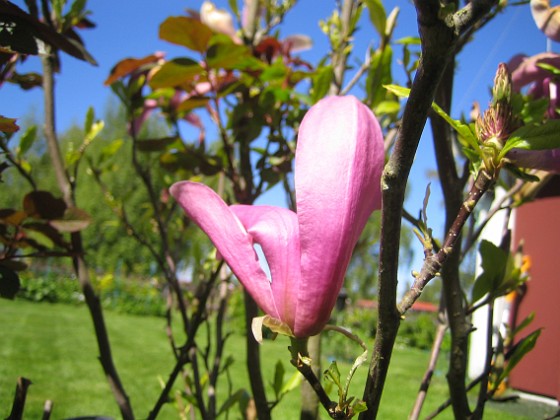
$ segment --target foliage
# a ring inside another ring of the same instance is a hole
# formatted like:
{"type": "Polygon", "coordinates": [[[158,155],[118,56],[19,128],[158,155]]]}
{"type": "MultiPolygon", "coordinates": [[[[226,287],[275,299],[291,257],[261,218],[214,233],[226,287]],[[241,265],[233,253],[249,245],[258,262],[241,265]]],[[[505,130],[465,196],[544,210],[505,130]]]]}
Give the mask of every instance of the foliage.
{"type": "MultiPolygon", "coordinates": [[[[429,314],[406,314],[434,277],[440,276],[447,318],[438,319],[438,326],[450,329],[444,345],[450,347],[447,377],[450,400],[455,418],[482,417],[486,402],[514,366],[534,347],[541,330],[530,332],[507,352],[506,344],[519,331],[510,331],[510,337],[498,336],[499,347],[488,346],[475,407],[470,406],[465,364],[473,310],[521,287],[529,278],[522,249],[512,253],[505,234],[501,245],[480,241],[481,271],[471,288],[470,270],[461,267],[493,213],[465,229],[485,194],[497,184],[509,192],[497,208],[508,212],[527,199],[520,191],[523,184],[539,181],[532,169],[558,168],[554,150],[560,146],[556,98],[537,97],[559,73],[553,65],[538,68],[546,73],[527,94],[520,92],[505,64],[499,64],[488,108],[469,120],[452,118],[450,101],[456,60],[463,47],[507,5],[503,2],[481,1],[478,6],[415,2],[420,36],[393,40],[400,9],[387,12],[381,0],[337,1],[333,12],[319,24],[330,46],[317,63],[305,62],[296,52],[311,45],[308,37],[283,34],[282,22],[297,1],[245,2],[229,1],[232,14],[205,1],[200,10],[165,19],[159,26],[159,37],[183,51],[175,58],[160,52],[119,61],[105,80],[120,101],[100,121],[90,109],[82,124],[60,134],[55,131],[53,105],[46,105],[44,139],[35,124],[24,124],[8,116],[0,116],[1,179],[12,193],[3,198],[0,215],[0,297],[13,298],[21,287],[20,295],[28,300],[74,303],[83,295],[93,319],[101,363],[124,419],[134,418],[130,401],[113,363],[101,307],[166,317],[169,368],[148,418],[154,418],[172,397],[180,415],[213,418],[239,409],[242,415],[267,419],[297,382],[280,363],[261,369],[259,347],[246,335],[249,381],[234,387],[240,363],[225,345],[248,332],[259,308],[241,292],[205,237],[181,214],[169,193],[170,184],[180,179],[202,182],[214,189],[227,203],[252,205],[262,194],[274,188],[284,191],[290,207],[295,208],[292,170],[299,126],[308,108],[329,94],[356,93],[377,116],[385,136],[387,159],[383,181],[383,213],[366,226],[349,269],[347,287],[351,299],[378,294],[378,311],[353,308],[333,314],[333,320],[363,337],[373,348],[370,367],[364,379],[363,404],[352,405],[335,362],[326,373],[339,391],[335,399],[313,371],[309,354],[292,354],[292,364],[303,373],[331,417],[358,413],[365,420],[384,412],[380,404],[394,345],[428,349],[436,338],[436,320],[429,314]],[[444,195],[446,232],[440,240],[428,224],[426,196],[418,219],[403,210],[409,174],[424,125],[430,118],[439,180],[444,195]],[[397,301],[398,272],[412,236],[401,228],[403,215],[413,226],[424,251],[424,262],[401,299],[397,301]],[[69,258],[78,281],[52,273],[19,277],[29,260],[40,257],[69,258]],[[374,28],[375,40],[365,53],[354,51],[354,38],[364,24],[374,28]],[[402,47],[402,59],[397,59],[406,80],[395,80],[395,50],[402,47]],[[268,400],[262,373],[272,378],[268,400]],[[142,275],[150,281],[127,280],[142,275]],[[186,276],[188,292],[179,279],[186,276]]],[[[0,82],[9,81],[25,89],[42,85],[47,104],[54,103],[54,74],[60,71],[61,51],[94,64],[76,29],[93,27],[85,1],[51,1],[26,1],[27,12],[6,1],[0,4],[0,82]],[[16,69],[28,55],[41,54],[43,74],[18,75],[16,69]]],[[[326,332],[327,353],[341,359],[355,359],[355,344],[326,332]]],[[[122,325],[118,329],[127,345],[140,346],[122,325]]],[[[420,392],[415,408],[422,408],[424,395],[420,392]]],[[[431,379],[433,366],[424,375],[431,379]]]]}
{"type": "MultiPolygon", "coordinates": [[[[112,275],[108,274],[94,279],[94,284],[99,294],[102,306],[107,309],[122,313],[140,315],[164,316],[166,307],[163,291],[152,282],[138,279],[117,279],[112,275]]],[[[83,296],[77,280],[71,275],[63,273],[35,273],[27,271],[21,276],[21,288],[16,298],[38,302],[43,302],[73,304],[83,304],[83,296]]]]}

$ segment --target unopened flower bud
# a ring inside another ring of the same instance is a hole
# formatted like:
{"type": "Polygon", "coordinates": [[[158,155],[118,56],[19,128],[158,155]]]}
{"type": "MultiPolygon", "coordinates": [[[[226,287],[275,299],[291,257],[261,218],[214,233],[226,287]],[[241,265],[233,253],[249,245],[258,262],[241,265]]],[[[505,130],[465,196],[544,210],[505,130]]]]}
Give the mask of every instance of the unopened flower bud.
{"type": "Polygon", "coordinates": [[[494,105],[499,102],[505,102],[509,104],[511,100],[512,90],[512,83],[511,76],[508,70],[506,65],[504,63],[500,63],[494,80],[494,85],[492,91],[493,94],[492,105],[494,105]]]}
{"type": "Polygon", "coordinates": [[[478,117],[475,124],[476,134],[479,142],[482,148],[482,156],[486,169],[493,171],[501,167],[500,154],[505,144],[511,135],[519,126],[518,119],[514,116],[511,104],[512,88],[512,84],[511,77],[506,65],[501,63],[498,68],[494,81],[494,85],[492,89],[493,97],[490,105],[483,115],[478,117]]]}

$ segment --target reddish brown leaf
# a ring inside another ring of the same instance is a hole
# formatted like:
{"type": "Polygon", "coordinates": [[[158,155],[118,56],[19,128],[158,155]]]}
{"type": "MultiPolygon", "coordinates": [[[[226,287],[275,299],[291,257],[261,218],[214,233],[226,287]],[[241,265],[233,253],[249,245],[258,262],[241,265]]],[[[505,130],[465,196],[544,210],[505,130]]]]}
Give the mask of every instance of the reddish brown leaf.
{"type": "Polygon", "coordinates": [[[111,73],[104,83],[107,86],[112,84],[121,78],[130,74],[142,66],[147,65],[145,64],[155,63],[163,57],[161,54],[154,54],[138,59],[134,58],[130,58],[124,59],[119,62],[115,65],[111,71],[111,73]]]}
{"type": "Polygon", "coordinates": [[[24,211],[31,217],[50,220],[62,218],[66,209],[66,205],[62,199],[55,198],[50,192],[44,191],[34,191],[24,196],[23,205],[24,211]]]}
{"type": "Polygon", "coordinates": [[[19,127],[16,123],[17,119],[13,118],[8,118],[0,115],[0,130],[1,132],[10,133],[14,133],[18,131],[19,127]]]}

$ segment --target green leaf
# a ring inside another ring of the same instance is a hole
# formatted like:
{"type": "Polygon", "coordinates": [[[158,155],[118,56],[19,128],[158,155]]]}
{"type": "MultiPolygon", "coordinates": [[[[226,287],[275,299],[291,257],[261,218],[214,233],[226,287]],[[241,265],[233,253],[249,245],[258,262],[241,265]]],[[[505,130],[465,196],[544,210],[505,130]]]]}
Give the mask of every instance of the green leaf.
{"type": "Polygon", "coordinates": [[[32,146],[37,137],[37,128],[35,125],[28,128],[22,135],[20,139],[19,146],[17,153],[18,157],[20,157],[26,153],[32,146]]]}
{"type": "Polygon", "coordinates": [[[560,75],[560,69],[547,63],[541,62],[543,63],[537,63],[536,65],[539,67],[552,73],[553,75],[558,76],[560,75]]]}
{"type": "Polygon", "coordinates": [[[0,297],[8,299],[14,299],[16,295],[20,288],[20,281],[19,277],[16,272],[4,266],[0,265],[0,297]]]}
{"type": "MultiPolygon", "coordinates": [[[[463,137],[467,144],[474,150],[478,150],[478,143],[475,135],[470,126],[458,120],[453,119],[444,111],[437,104],[433,103],[432,106],[433,110],[445,120],[450,126],[456,130],[459,135],[463,137]]],[[[390,85],[383,85],[386,89],[398,96],[408,98],[411,89],[392,84],[390,85]]]]}
{"type": "Polygon", "coordinates": [[[282,362],[280,360],[276,363],[275,368],[273,385],[273,389],[275,393],[276,398],[278,399],[281,393],[285,373],[285,369],[282,362]]]}
{"type": "Polygon", "coordinates": [[[180,85],[193,82],[197,76],[203,74],[204,70],[199,63],[189,58],[178,58],[167,62],[161,66],[159,70],[154,74],[149,83],[152,88],[154,89],[179,86],[180,85]]]}
{"type": "Polygon", "coordinates": [[[189,112],[197,108],[205,107],[209,102],[211,98],[199,96],[201,97],[190,97],[180,103],[177,107],[177,112],[189,112]]]}
{"type": "Polygon", "coordinates": [[[506,378],[507,378],[512,370],[523,358],[527,354],[533,349],[542,330],[538,329],[522,339],[515,345],[509,358],[507,364],[505,368],[501,374],[497,382],[498,383],[502,382],[506,378]]]}
{"type": "Polygon", "coordinates": [[[184,46],[192,50],[200,52],[205,52],[208,46],[209,41],[213,34],[212,30],[206,25],[199,20],[188,17],[181,16],[177,17],[169,17],[160,25],[159,32],[159,37],[164,40],[179,45],[184,46]]]}
{"type": "Polygon", "coordinates": [[[247,397],[247,391],[243,389],[240,389],[231,395],[229,397],[222,405],[219,410],[217,414],[217,417],[225,413],[238,402],[243,401],[244,398],[247,397]]]}
{"type": "Polygon", "coordinates": [[[54,15],[58,18],[62,17],[62,13],[63,7],[65,3],[65,0],[53,0],[52,3],[52,7],[54,15]]]}
{"type": "Polygon", "coordinates": [[[340,372],[337,365],[336,361],[332,361],[328,369],[324,372],[326,378],[328,379],[336,385],[340,389],[338,390],[342,390],[342,386],[340,380],[340,372]]]}
{"type": "Polygon", "coordinates": [[[475,133],[471,129],[469,125],[457,120],[452,119],[448,114],[435,103],[433,102],[432,107],[436,113],[444,119],[463,139],[473,150],[479,150],[478,143],[475,133]]]}
{"type": "Polygon", "coordinates": [[[383,85],[383,87],[392,93],[399,97],[408,98],[410,95],[411,88],[406,88],[398,85],[392,84],[385,84],[387,85],[383,85]]]}
{"type": "Polygon", "coordinates": [[[25,228],[24,230],[26,239],[31,241],[29,244],[36,248],[43,249],[50,249],[54,247],[54,243],[52,239],[44,232],[40,230],[31,229],[25,228]]]}
{"type": "Polygon", "coordinates": [[[547,120],[544,124],[536,126],[532,125],[526,125],[513,132],[500,153],[500,157],[504,157],[506,153],[512,149],[535,150],[544,150],[560,148],[560,120],[547,120]]]}
{"type": "Polygon", "coordinates": [[[284,383],[280,391],[280,396],[282,396],[290,392],[296,388],[301,384],[303,377],[300,372],[294,372],[290,378],[284,383]]]}
{"type": "Polygon", "coordinates": [[[391,65],[392,67],[392,48],[388,44],[382,50],[376,50],[372,56],[370,68],[366,81],[366,88],[368,92],[368,101],[373,109],[381,102],[386,99],[386,91],[381,87],[392,82],[391,65]]]}
{"type": "Polygon", "coordinates": [[[352,408],[353,413],[356,414],[367,411],[367,404],[362,400],[356,400],[353,405],[352,408]]]}
{"type": "Polygon", "coordinates": [[[493,293],[501,283],[504,277],[507,262],[508,254],[491,242],[486,240],[482,240],[479,246],[479,251],[481,258],[481,267],[483,271],[476,280],[472,292],[472,303],[476,302],[486,295],[488,293],[493,294],[493,293]]]}
{"type": "MultiPolygon", "coordinates": [[[[86,146],[94,140],[97,136],[103,129],[105,124],[103,120],[99,120],[94,122],[93,122],[91,126],[89,131],[86,134],[84,141],[84,146],[86,146]]],[[[85,149],[81,152],[85,152],[85,149]]]]}
{"type": "Polygon", "coordinates": [[[101,153],[103,156],[105,158],[114,156],[120,149],[123,145],[125,140],[121,139],[117,139],[112,141],[108,144],[102,148],[101,153]]]}
{"type": "Polygon", "coordinates": [[[421,41],[419,37],[403,37],[398,40],[394,41],[396,44],[411,45],[421,45],[421,41]]]}
{"type": "Polygon", "coordinates": [[[86,4],[86,0],[75,0],[72,4],[70,10],[68,14],[68,16],[74,19],[78,17],[83,14],[86,4]]]}
{"type": "Polygon", "coordinates": [[[84,131],[86,134],[90,132],[93,124],[94,123],[95,115],[93,107],[90,106],[87,111],[85,120],[84,125],[84,131]]]}
{"type": "Polygon", "coordinates": [[[380,102],[375,109],[375,114],[377,115],[390,114],[397,114],[400,110],[400,103],[397,101],[386,100],[381,102],[380,102]]]}
{"type": "Polygon", "coordinates": [[[274,81],[279,80],[284,80],[288,74],[288,70],[282,61],[276,61],[271,65],[266,67],[259,77],[261,81],[266,82],[274,81]]]}
{"type": "Polygon", "coordinates": [[[535,316],[535,312],[531,312],[513,331],[512,334],[513,338],[518,333],[529,325],[534,320],[535,316]]]}
{"type": "Polygon", "coordinates": [[[251,57],[251,53],[248,47],[243,45],[238,45],[228,41],[228,42],[212,44],[209,48],[206,57],[206,61],[209,68],[220,69],[220,68],[233,70],[234,69],[240,68],[247,58],[251,57]]]}
{"type": "Polygon", "coordinates": [[[150,139],[137,140],[136,145],[139,151],[146,152],[157,152],[165,150],[170,145],[171,145],[179,139],[176,137],[164,137],[166,138],[150,139]]]}
{"type": "Polygon", "coordinates": [[[381,0],[365,0],[366,7],[368,8],[370,21],[374,26],[381,38],[385,35],[386,20],[387,18],[385,9],[381,0]]]}
{"type": "Polygon", "coordinates": [[[325,66],[318,69],[316,74],[313,78],[313,88],[311,96],[312,102],[315,103],[321,99],[326,96],[330,88],[331,83],[333,79],[333,70],[332,66],[325,66]]]}
{"type": "Polygon", "coordinates": [[[60,232],[53,227],[48,224],[40,222],[27,222],[22,226],[25,230],[27,239],[28,238],[34,239],[35,243],[45,247],[50,248],[54,247],[54,245],[62,247],[67,247],[67,244],[64,239],[60,232]],[[42,235],[40,237],[35,235],[42,235]]]}

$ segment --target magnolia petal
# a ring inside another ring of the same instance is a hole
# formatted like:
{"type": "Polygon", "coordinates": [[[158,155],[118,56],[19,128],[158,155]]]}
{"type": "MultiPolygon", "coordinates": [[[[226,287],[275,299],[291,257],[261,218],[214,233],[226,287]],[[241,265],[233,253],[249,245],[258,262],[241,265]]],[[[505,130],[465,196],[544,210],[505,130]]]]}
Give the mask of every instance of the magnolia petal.
{"type": "Polygon", "coordinates": [[[300,280],[300,256],[298,220],[296,214],[288,209],[270,206],[235,205],[230,207],[244,226],[247,231],[261,247],[265,256],[270,270],[272,281],[271,285],[274,298],[281,320],[293,329],[295,319],[297,303],[297,296],[300,280]]]}
{"type": "Polygon", "coordinates": [[[551,76],[550,72],[540,67],[539,64],[547,64],[555,67],[560,68],[560,55],[553,53],[542,53],[531,57],[520,55],[514,56],[507,65],[512,77],[513,89],[518,92],[520,91],[522,87],[534,82],[541,82],[546,78],[551,76]]]}
{"type": "Polygon", "coordinates": [[[264,312],[274,317],[279,317],[274,300],[270,283],[260,265],[254,248],[252,239],[230,208],[213,190],[203,184],[187,181],[174,183],[170,188],[170,192],[191,219],[206,233],[230,268],[259,306],[264,312]]]}
{"type": "Polygon", "coordinates": [[[555,41],[560,41],[560,9],[558,6],[554,7],[550,7],[550,0],[531,0],[530,3],[532,15],[537,27],[549,38],[555,41]]]}
{"type": "Polygon", "coordinates": [[[330,97],[322,100],[312,107],[303,119],[298,136],[295,169],[295,184],[301,248],[301,280],[298,309],[294,331],[297,338],[318,333],[328,320],[342,284],[352,251],[371,213],[381,205],[380,179],[384,161],[383,137],[379,124],[370,109],[353,97],[330,97]]]}
{"type": "Polygon", "coordinates": [[[285,38],[282,43],[285,50],[289,53],[299,52],[311,49],[313,45],[313,41],[309,36],[298,34],[293,34],[295,35],[290,35],[285,38]]]}
{"type": "Polygon", "coordinates": [[[200,20],[215,32],[224,34],[230,37],[234,42],[239,43],[240,41],[236,34],[236,31],[234,27],[232,15],[225,10],[219,9],[210,1],[204,1],[201,6],[200,11],[200,20]]]}
{"type": "Polygon", "coordinates": [[[511,162],[517,166],[528,169],[538,169],[550,172],[560,173],[560,149],[538,150],[531,151],[518,149],[513,149],[507,153],[507,157],[511,162]]]}

